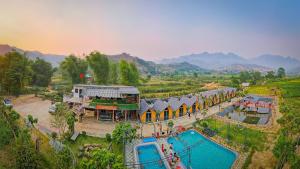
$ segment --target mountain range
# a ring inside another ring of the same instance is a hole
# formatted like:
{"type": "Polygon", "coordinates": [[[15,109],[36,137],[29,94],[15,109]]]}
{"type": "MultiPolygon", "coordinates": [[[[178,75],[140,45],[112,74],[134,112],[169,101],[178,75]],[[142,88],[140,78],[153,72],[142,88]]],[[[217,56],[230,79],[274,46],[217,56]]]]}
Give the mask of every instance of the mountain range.
{"type": "Polygon", "coordinates": [[[284,67],[288,71],[294,70],[295,68],[300,67],[300,61],[295,58],[268,54],[249,59],[246,59],[240,56],[233,53],[211,53],[203,52],[205,53],[187,55],[176,57],[169,59],[164,59],[159,62],[161,63],[165,63],[169,64],[174,63],[187,62],[198,66],[206,69],[210,69],[224,71],[224,70],[231,71],[255,70],[264,72],[266,71],[275,70],[280,67],[284,67]]]}
{"type": "MultiPolygon", "coordinates": [[[[169,59],[161,59],[158,63],[151,61],[147,61],[142,59],[138,57],[132,56],[130,54],[124,53],[116,55],[108,55],[109,59],[114,61],[118,61],[122,59],[136,63],[140,71],[144,74],[149,74],[153,75],[160,74],[164,73],[165,74],[177,72],[184,73],[189,73],[194,72],[203,73],[211,71],[214,71],[222,73],[237,73],[241,71],[256,71],[265,72],[278,69],[279,67],[283,67],[289,72],[293,74],[300,74],[300,62],[297,58],[288,57],[277,55],[272,55],[268,54],[249,59],[246,59],[236,54],[232,53],[213,53],[203,52],[205,53],[187,55],[176,57],[169,59]]],[[[38,51],[29,51],[7,45],[0,45],[0,55],[4,55],[6,53],[14,50],[24,54],[31,59],[41,58],[51,63],[56,68],[62,60],[63,61],[66,56],[65,55],[47,54],[42,53],[38,51]]]]}

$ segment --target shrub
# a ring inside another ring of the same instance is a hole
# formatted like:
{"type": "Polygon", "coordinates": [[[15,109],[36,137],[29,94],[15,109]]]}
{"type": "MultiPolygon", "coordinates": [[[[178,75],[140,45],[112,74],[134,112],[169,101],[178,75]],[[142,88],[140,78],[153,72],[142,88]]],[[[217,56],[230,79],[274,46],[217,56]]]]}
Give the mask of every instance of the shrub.
{"type": "Polygon", "coordinates": [[[112,140],[111,134],[107,133],[106,134],[106,141],[110,143],[112,140]]]}

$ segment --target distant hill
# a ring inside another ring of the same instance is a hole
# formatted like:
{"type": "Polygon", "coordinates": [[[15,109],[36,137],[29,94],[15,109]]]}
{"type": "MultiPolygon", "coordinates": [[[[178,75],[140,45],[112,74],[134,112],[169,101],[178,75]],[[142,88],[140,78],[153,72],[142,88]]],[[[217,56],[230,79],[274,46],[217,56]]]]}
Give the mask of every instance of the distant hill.
{"type": "Polygon", "coordinates": [[[300,66],[295,68],[294,68],[287,71],[288,74],[299,75],[300,75],[300,66]]]}
{"type": "Polygon", "coordinates": [[[283,67],[288,71],[293,70],[298,67],[300,67],[300,62],[297,58],[288,57],[277,55],[262,55],[255,58],[250,59],[246,59],[240,56],[233,53],[226,53],[228,54],[220,53],[211,53],[203,52],[205,53],[196,54],[181,56],[169,59],[163,59],[158,63],[167,64],[172,63],[187,62],[198,66],[203,68],[208,69],[220,70],[229,72],[243,70],[256,70],[264,72],[264,71],[269,70],[278,69],[279,67],[283,67]]]}
{"type": "MultiPolygon", "coordinates": [[[[167,65],[157,64],[151,61],[146,61],[138,57],[132,56],[126,53],[121,53],[123,54],[113,55],[108,55],[108,59],[115,61],[120,61],[121,59],[132,62],[135,62],[138,68],[142,74],[149,74],[154,75],[162,73],[171,73],[176,71],[179,72],[201,72],[205,70],[203,69],[202,69],[197,66],[186,63],[174,64],[167,65]]],[[[40,58],[45,60],[49,62],[54,66],[56,67],[63,61],[66,56],[65,55],[45,54],[42,53],[38,51],[27,51],[19,48],[8,46],[10,45],[0,45],[0,55],[3,55],[13,50],[21,53],[25,53],[25,54],[29,59],[33,59],[40,58]]]]}
{"type": "Polygon", "coordinates": [[[219,68],[234,64],[239,64],[246,63],[246,59],[243,58],[235,54],[231,53],[226,54],[222,53],[211,53],[203,52],[205,53],[187,55],[178,57],[176,58],[168,59],[164,59],[158,63],[165,64],[176,63],[187,62],[191,64],[196,65],[202,68],[209,69],[219,69],[219,68]]]}
{"type": "Polygon", "coordinates": [[[216,70],[226,73],[238,73],[242,71],[257,71],[265,73],[269,71],[275,71],[274,69],[267,67],[254,64],[233,64],[228,66],[222,67],[216,70]]]}
{"type": "Polygon", "coordinates": [[[28,51],[18,48],[7,45],[0,45],[0,55],[3,55],[11,51],[16,51],[20,53],[24,54],[30,59],[34,59],[39,58],[43,59],[48,62],[49,62],[55,67],[56,67],[60,64],[59,63],[63,61],[66,56],[62,55],[50,54],[44,54],[38,51],[28,51]]]}
{"type": "Polygon", "coordinates": [[[300,61],[297,59],[291,57],[287,57],[278,55],[274,55],[266,54],[267,55],[262,55],[250,60],[252,63],[257,64],[268,67],[272,68],[277,69],[280,67],[284,67],[288,71],[293,69],[297,67],[300,67],[300,61]]]}
{"type": "Polygon", "coordinates": [[[164,73],[175,73],[173,72],[188,73],[196,72],[201,73],[209,71],[192,64],[186,62],[169,64],[157,64],[154,62],[150,61],[146,61],[138,57],[132,56],[126,53],[121,53],[123,54],[115,55],[108,55],[109,59],[116,61],[125,60],[133,62],[135,62],[140,71],[144,74],[150,74],[154,75],[164,73]]]}
{"type": "MultiPolygon", "coordinates": [[[[233,53],[213,53],[203,52],[205,53],[186,55],[177,57],[169,59],[164,59],[157,63],[151,61],[147,61],[135,56],[131,56],[130,54],[124,53],[116,55],[108,55],[109,59],[116,61],[118,61],[122,59],[136,63],[139,70],[144,74],[149,74],[154,75],[162,73],[185,72],[183,73],[198,72],[219,71],[231,73],[237,73],[241,71],[251,70],[255,70],[259,71],[264,72],[277,69],[279,67],[284,67],[288,73],[299,74],[300,72],[300,61],[294,58],[277,55],[262,55],[255,58],[250,59],[246,59],[240,56],[233,53]]],[[[66,56],[65,55],[47,54],[42,53],[38,51],[29,51],[7,45],[0,45],[0,56],[6,53],[14,50],[25,54],[28,58],[32,59],[41,58],[51,63],[55,67],[59,66],[59,63],[63,61],[66,56]]]]}

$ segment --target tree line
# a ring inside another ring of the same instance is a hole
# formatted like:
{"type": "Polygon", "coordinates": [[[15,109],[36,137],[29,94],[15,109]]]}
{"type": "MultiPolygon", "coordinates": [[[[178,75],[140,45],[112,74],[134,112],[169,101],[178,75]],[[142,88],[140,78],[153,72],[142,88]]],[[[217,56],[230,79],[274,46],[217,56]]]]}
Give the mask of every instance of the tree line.
{"type": "Polygon", "coordinates": [[[72,84],[81,83],[85,83],[89,80],[97,84],[114,84],[131,85],[135,86],[139,84],[139,79],[140,77],[139,72],[134,62],[128,62],[124,60],[117,62],[109,60],[107,56],[98,52],[92,52],[85,58],[87,59],[82,59],[73,55],[66,57],[64,61],[60,64],[60,68],[63,72],[63,78],[71,80],[72,84]]]}
{"type": "Polygon", "coordinates": [[[234,87],[239,88],[241,83],[248,82],[253,85],[257,85],[256,84],[261,82],[264,80],[270,80],[281,79],[285,77],[286,76],[285,69],[281,67],[279,68],[278,69],[276,74],[274,71],[268,71],[266,75],[262,75],[262,73],[258,71],[244,71],[240,72],[238,76],[232,76],[231,79],[231,85],[234,87]]]}
{"type": "Polygon", "coordinates": [[[29,85],[33,86],[42,87],[47,87],[51,80],[54,70],[50,63],[38,58],[34,60],[29,59],[23,54],[14,51],[8,53],[3,56],[0,55],[0,94],[13,95],[19,95],[24,92],[25,86],[29,85]]]}

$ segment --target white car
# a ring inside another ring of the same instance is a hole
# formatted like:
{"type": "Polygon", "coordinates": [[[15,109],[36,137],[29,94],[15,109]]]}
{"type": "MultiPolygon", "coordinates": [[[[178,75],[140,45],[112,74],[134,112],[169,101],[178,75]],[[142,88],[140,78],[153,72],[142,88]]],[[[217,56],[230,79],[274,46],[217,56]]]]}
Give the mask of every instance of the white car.
{"type": "Polygon", "coordinates": [[[7,99],[5,99],[4,98],[3,103],[6,107],[13,107],[11,100],[7,99]]]}
{"type": "Polygon", "coordinates": [[[48,113],[49,111],[50,114],[54,114],[56,112],[57,108],[58,105],[62,103],[58,102],[53,104],[49,107],[48,113]]]}

